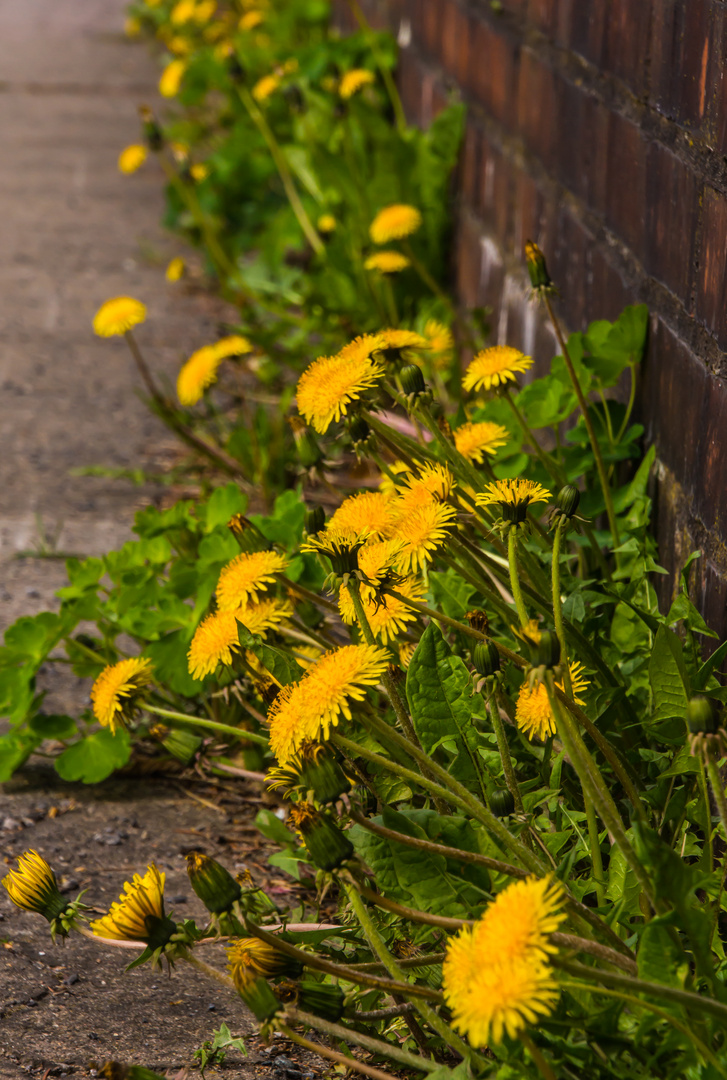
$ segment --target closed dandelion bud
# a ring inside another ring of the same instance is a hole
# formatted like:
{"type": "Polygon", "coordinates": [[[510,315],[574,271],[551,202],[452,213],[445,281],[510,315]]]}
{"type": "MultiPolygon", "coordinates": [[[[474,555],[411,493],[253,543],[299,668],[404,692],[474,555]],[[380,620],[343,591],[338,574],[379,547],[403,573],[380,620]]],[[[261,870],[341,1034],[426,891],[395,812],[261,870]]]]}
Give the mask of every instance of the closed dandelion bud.
{"type": "Polygon", "coordinates": [[[237,513],[227,522],[227,526],[234,536],[243,552],[251,553],[268,550],[270,546],[269,541],[251,521],[241,513],[237,513]]]}
{"type": "Polygon", "coordinates": [[[498,788],[493,790],[489,800],[491,813],[497,818],[506,817],[513,813],[515,805],[514,798],[511,792],[506,788],[498,788]]]}
{"type": "Polygon", "coordinates": [[[531,241],[527,241],[525,245],[525,254],[527,267],[533,289],[536,290],[545,290],[551,288],[553,283],[548,273],[545,257],[537,244],[531,241]]]}
{"type": "Polygon", "coordinates": [[[284,976],[295,978],[303,972],[303,966],[300,961],[288,956],[268,943],[256,937],[233,940],[227,952],[228,966],[233,979],[236,984],[250,975],[268,979],[284,976]]]}
{"type": "Polygon", "coordinates": [[[550,631],[543,631],[540,635],[540,639],[537,645],[537,666],[543,666],[547,668],[551,668],[556,667],[560,659],[560,643],[556,634],[550,631]]]}
{"type": "Polygon", "coordinates": [[[312,755],[303,754],[300,775],[300,782],[303,790],[312,792],[316,801],[322,804],[334,802],[343,794],[351,790],[351,784],[336,758],[322,746],[316,748],[312,755]]]}
{"type": "Polygon", "coordinates": [[[555,502],[556,506],[566,518],[571,518],[577,511],[580,500],[580,491],[574,485],[566,484],[561,488],[556,497],[555,502]]]}
{"type": "Polygon", "coordinates": [[[40,914],[51,924],[68,908],[68,901],[63,898],[58,888],[54,872],[45,859],[32,849],[18,856],[18,867],[1,880],[12,902],[21,909],[40,914]]]}
{"type": "Polygon", "coordinates": [[[473,665],[478,674],[485,677],[491,676],[500,670],[500,662],[499,651],[492,641],[489,641],[477,643],[471,653],[473,665]]]}
{"type": "Polygon", "coordinates": [[[368,439],[371,433],[369,425],[363,418],[357,416],[352,419],[348,426],[349,434],[354,447],[364,444],[368,439]]]}
{"type": "Polygon", "coordinates": [[[175,758],[185,765],[189,764],[194,758],[203,742],[202,738],[183,730],[168,729],[163,724],[156,724],[150,730],[150,735],[159,740],[162,746],[175,758]]]}
{"type": "Polygon", "coordinates": [[[301,980],[298,985],[297,1005],[303,1010],[335,1024],[343,1015],[344,995],[339,985],[317,982],[313,980],[301,980]]]}
{"type": "Polygon", "coordinates": [[[292,430],[298,459],[302,467],[306,469],[312,469],[323,461],[323,453],[311,429],[295,416],[289,420],[292,430]]]}
{"type": "Polygon", "coordinates": [[[466,617],[471,628],[481,633],[488,634],[489,622],[486,612],[480,609],[475,609],[466,613],[466,617]]]}
{"type": "Polygon", "coordinates": [[[310,508],[306,508],[304,522],[304,526],[305,530],[308,535],[315,535],[322,531],[325,525],[326,519],[326,515],[324,509],[319,505],[310,508]]]}
{"type": "Polygon", "coordinates": [[[266,980],[262,977],[253,975],[248,969],[241,976],[236,978],[233,972],[233,980],[240,996],[259,1022],[263,1023],[272,1019],[281,1007],[279,1002],[266,980]]]}
{"type": "Polygon", "coordinates": [[[146,106],[143,105],[139,107],[139,113],[142,123],[142,132],[147,145],[152,152],[159,152],[163,147],[164,143],[162,131],[152,111],[146,106]]]}
{"type": "Polygon", "coordinates": [[[233,904],[240,899],[242,892],[241,887],[221,864],[200,852],[192,851],[187,854],[187,870],[193,890],[211,914],[221,914],[230,910],[233,904]]]}
{"type": "Polygon", "coordinates": [[[300,803],[292,807],[290,813],[290,820],[302,838],[314,864],[324,871],[332,871],[351,858],[354,853],[353,845],[329,815],[316,811],[312,804],[300,803]]]}
{"type": "Polygon", "coordinates": [[[687,705],[687,722],[689,730],[692,734],[715,734],[719,726],[719,712],[717,703],[712,699],[705,697],[693,697],[687,705]]]}
{"type": "Polygon", "coordinates": [[[402,368],[399,374],[401,385],[404,393],[409,396],[413,397],[417,397],[426,391],[426,386],[422,371],[417,365],[411,364],[402,368]]]}

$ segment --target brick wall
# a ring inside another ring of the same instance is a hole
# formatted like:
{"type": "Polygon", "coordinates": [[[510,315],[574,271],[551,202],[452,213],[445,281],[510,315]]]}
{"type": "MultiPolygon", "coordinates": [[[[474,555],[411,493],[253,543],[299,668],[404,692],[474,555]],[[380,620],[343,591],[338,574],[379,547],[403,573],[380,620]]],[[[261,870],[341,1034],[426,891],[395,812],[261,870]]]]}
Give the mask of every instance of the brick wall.
{"type": "MultiPolygon", "coordinates": [[[[462,301],[492,306],[494,336],[547,362],[553,354],[552,335],[529,303],[522,256],[524,241],[533,237],[545,251],[551,274],[561,288],[560,313],[569,329],[580,329],[591,319],[615,317],[625,304],[646,301],[652,314],[648,354],[643,369],[639,406],[649,441],[657,443],[658,467],[654,493],[661,560],[672,572],[664,587],[664,601],[686,556],[697,547],[704,552],[693,584],[704,615],[717,632],[727,636],[727,353],[727,3],[723,0],[502,0],[498,12],[485,0],[363,0],[362,6],[373,25],[392,28],[401,46],[399,85],[410,120],[425,125],[453,94],[468,105],[467,131],[458,178],[458,220],[454,272],[462,301]]],[[[344,30],[354,26],[345,0],[337,0],[337,15],[344,30]]]]}

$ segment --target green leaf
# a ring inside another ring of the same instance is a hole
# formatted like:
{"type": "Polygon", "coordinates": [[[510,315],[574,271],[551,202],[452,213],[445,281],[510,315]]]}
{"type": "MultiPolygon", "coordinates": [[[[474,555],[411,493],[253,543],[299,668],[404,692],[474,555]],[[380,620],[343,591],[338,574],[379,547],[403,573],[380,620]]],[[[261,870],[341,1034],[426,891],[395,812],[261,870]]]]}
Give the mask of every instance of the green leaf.
{"type": "Polygon", "coordinates": [[[235,483],[229,483],[223,487],[216,488],[209,499],[204,510],[203,518],[206,532],[209,533],[219,525],[225,525],[235,513],[244,513],[247,506],[247,497],[235,483]]]}
{"type": "Polygon", "coordinates": [[[272,516],[250,515],[250,519],[260,530],[267,539],[274,543],[278,543],[289,550],[297,546],[302,536],[305,513],[305,506],[298,491],[287,490],[276,498],[272,516]]]}
{"type": "Polygon", "coordinates": [[[62,779],[70,781],[81,781],[85,783],[96,783],[105,779],[116,769],[123,767],[129,759],[131,752],[131,743],[129,735],[123,728],[113,734],[105,728],[78,741],[62,753],[55,761],[55,768],[62,779]]]}
{"type": "Polygon", "coordinates": [[[701,666],[698,671],[695,680],[695,690],[704,690],[715,668],[719,667],[727,655],[727,641],[726,639],[701,666]]]}
{"type": "Polygon", "coordinates": [[[461,658],[452,654],[439,629],[431,622],[422,636],[412,658],[407,674],[406,690],[411,709],[413,725],[425,752],[430,754],[444,737],[451,737],[457,748],[456,756],[450,767],[451,774],[485,801],[487,787],[484,767],[478,749],[482,740],[473,722],[473,691],[472,680],[461,658]]]}
{"type": "Polygon", "coordinates": [[[39,713],[30,718],[28,726],[30,731],[41,738],[64,740],[72,737],[78,730],[76,722],[72,717],[60,714],[47,714],[39,713]]]}
{"type": "Polygon", "coordinates": [[[297,840],[294,833],[288,829],[272,810],[261,809],[255,819],[255,824],[259,831],[268,839],[286,846],[297,846],[297,840]]]}
{"type": "Polygon", "coordinates": [[[0,782],[6,782],[17,769],[21,767],[40,742],[40,738],[25,732],[14,732],[0,737],[0,782]]]}
{"type": "Polygon", "coordinates": [[[689,694],[688,677],[683,657],[683,648],[679,636],[661,624],[657,631],[649,664],[649,678],[654,700],[654,712],[651,719],[655,721],[685,716],[689,694]]]}
{"type": "Polygon", "coordinates": [[[0,715],[8,718],[12,724],[17,724],[24,719],[32,705],[34,696],[34,682],[35,672],[33,668],[28,666],[0,670],[0,715]]]}
{"type": "Polygon", "coordinates": [[[645,926],[642,932],[637,958],[639,978],[683,989],[689,970],[689,963],[684,953],[675,943],[676,933],[670,934],[668,927],[674,924],[674,912],[666,916],[653,917],[645,926]]]}
{"type": "Polygon", "coordinates": [[[152,660],[156,679],[165,686],[187,698],[197,697],[203,690],[203,681],[193,679],[188,670],[187,653],[189,648],[190,634],[187,630],[176,630],[147,645],[144,650],[144,657],[152,660]]]}

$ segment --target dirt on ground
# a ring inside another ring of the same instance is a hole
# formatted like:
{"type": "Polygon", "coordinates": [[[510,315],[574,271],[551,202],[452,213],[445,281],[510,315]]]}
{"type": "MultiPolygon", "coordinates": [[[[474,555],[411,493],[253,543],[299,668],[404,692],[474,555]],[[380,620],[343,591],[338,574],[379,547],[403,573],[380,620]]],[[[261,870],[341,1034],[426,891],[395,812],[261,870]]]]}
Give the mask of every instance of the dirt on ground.
{"type": "MultiPolygon", "coordinates": [[[[18,910],[0,888],[0,1078],[90,1077],[108,1060],[143,1065],[170,1077],[199,1075],[193,1053],[225,1022],[234,1036],[247,1035],[248,1058],[231,1050],[222,1066],[208,1068],[207,1077],[313,1080],[327,1071],[326,1066],[277,1034],[267,1046],[256,1034],[256,1022],[236,996],[183,962],[172,971],[154,971],[148,964],[125,974],[124,968],[137,953],[99,944],[77,934],[53,946],[43,917],[18,910]]],[[[93,908],[88,917],[100,917],[119,896],[124,882],[153,862],[166,874],[165,903],[177,919],[192,918],[206,926],[206,913],[188,883],[185,856],[193,848],[215,857],[234,873],[247,868],[283,909],[294,900],[294,883],[267,865],[267,844],[252,823],[263,799],[257,786],[243,781],[220,788],[203,782],[156,777],[118,776],[92,787],[62,782],[47,764],[23,768],[0,795],[0,845],[6,865],[26,849],[35,849],[54,867],[62,890],[70,899],[86,888],[85,902],[93,908]]],[[[204,959],[222,971],[226,965],[223,945],[206,945],[204,959]]]]}

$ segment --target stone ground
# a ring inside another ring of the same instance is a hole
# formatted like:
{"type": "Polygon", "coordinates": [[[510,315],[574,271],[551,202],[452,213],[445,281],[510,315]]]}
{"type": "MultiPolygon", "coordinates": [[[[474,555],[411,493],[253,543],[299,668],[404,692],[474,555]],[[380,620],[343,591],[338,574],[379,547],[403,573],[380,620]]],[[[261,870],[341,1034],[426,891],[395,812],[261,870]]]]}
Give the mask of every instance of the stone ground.
{"type": "MultiPolygon", "coordinates": [[[[157,67],[143,46],[123,39],[123,0],[12,0],[0,6],[0,105],[3,111],[3,152],[0,156],[0,432],[0,631],[19,616],[54,607],[54,592],[65,580],[62,558],[19,556],[23,552],[98,554],[127,540],[135,509],[163,491],[107,479],[73,477],[70,469],[97,465],[157,470],[177,452],[176,443],[137,397],[138,379],[123,341],[96,339],[90,325],[95,310],[108,297],[129,293],[148,304],[148,322],[137,335],[155,369],[173,379],[183,357],[216,334],[217,324],[234,313],[201,291],[164,282],[166,260],[181,251],[179,242],[161,230],[162,182],[153,162],[130,178],[117,173],[119,149],[138,138],[137,104],[156,100],[157,67]]],[[[237,1035],[252,1028],[236,999],[189,969],[169,977],[145,969],[124,975],[128,954],[77,938],[53,949],[42,919],[17,911],[0,888],[0,1074],[2,1078],[94,1075],[94,1066],[110,1057],[143,1064],[174,1076],[191,1064],[193,1050],[225,1020],[237,1035]]],[[[100,912],[119,895],[123,881],[153,858],[168,873],[167,890],[178,915],[198,914],[184,872],[184,852],[194,845],[221,857],[230,868],[249,864],[258,878],[266,873],[265,852],[251,822],[258,804],[256,792],[221,794],[195,783],[119,776],[91,789],[63,783],[51,769],[32,764],[7,784],[0,798],[0,855],[7,861],[32,846],[52,860],[70,894],[89,886],[88,901],[100,912]]],[[[238,1054],[207,1075],[234,1078],[258,1076],[300,1078],[312,1072],[275,1060],[292,1049],[278,1038],[270,1049],[253,1040],[246,1063],[238,1054]]]]}

